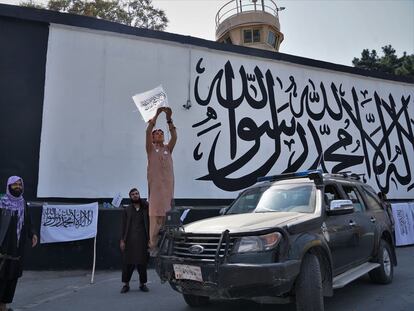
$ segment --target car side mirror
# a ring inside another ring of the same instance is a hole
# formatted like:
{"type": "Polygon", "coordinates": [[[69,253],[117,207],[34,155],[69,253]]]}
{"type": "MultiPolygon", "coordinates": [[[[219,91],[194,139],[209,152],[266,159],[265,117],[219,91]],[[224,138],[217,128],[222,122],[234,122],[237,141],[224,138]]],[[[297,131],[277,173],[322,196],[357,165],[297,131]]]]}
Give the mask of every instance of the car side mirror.
{"type": "Polygon", "coordinates": [[[225,208],[221,208],[219,211],[219,215],[224,215],[226,213],[227,209],[227,207],[223,207],[225,208]]]}
{"type": "Polygon", "coordinates": [[[349,214],[354,212],[354,208],[353,204],[351,200],[332,200],[330,203],[329,209],[327,211],[328,215],[338,215],[349,214]]]}

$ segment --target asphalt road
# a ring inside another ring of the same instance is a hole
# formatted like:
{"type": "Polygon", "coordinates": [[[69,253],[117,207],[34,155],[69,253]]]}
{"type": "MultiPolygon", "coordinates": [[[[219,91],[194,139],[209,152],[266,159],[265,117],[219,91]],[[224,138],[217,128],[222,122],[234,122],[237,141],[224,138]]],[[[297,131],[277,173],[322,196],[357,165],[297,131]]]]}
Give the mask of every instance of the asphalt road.
{"type": "MultiPolygon", "coordinates": [[[[15,310],[46,311],[74,310],[78,311],[89,310],[135,310],[178,311],[191,310],[182,299],[181,295],[172,290],[168,284],[161,284],[154,270],[149,270],[149,284],[150,292],[145,293],[138,290],[138,280],[136,272],[131,283],[131,291],[126,294],[120,294],[121,283],[120,279],[121,275],[120,271],[97,271],[94,284],[90,284],[91,271],[63,271],[57,272],[47,271],[41,272],[25,271],[23,276],[19,281],[14,301],[10,306],[15,310]]],[[[414,311],[414,246],[397,249],[399,264],[394,271],[394,280],[392,284],[386,285],[377,285],[370,282],[368,276],[364,276],[342,289],[336,290],[333,297],[325,299],[325,311],[364,311],[368,310],[383,311],[414,311]]],[[[233,301],[229,302],[213,301],[210,305],[202,309],[215,311],[234,310],[262,310],[295,311],[294,305],[273,305],[259,304],[243,301],[233,301]]]]}

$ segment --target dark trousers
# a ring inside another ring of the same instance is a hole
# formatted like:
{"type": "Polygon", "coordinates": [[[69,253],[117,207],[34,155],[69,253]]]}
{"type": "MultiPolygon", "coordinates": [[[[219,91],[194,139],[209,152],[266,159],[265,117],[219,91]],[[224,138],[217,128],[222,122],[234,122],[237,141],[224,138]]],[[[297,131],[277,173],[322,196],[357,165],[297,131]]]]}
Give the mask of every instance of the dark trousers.
{"type": "Polygon", "coordinates": [[[10,280],[6,280],[0,279],[0,303],[7,304],[11,303],[13,300],[18,278],[10,280]]]}
{"type": "Polygon", "coordinates": [[[145,264],[123,264],[122,269],[122,282],[124,283],[128,283],[131,279],[133,272],[136,266],[139,276],[139,280],[141,285],[147,283],[147,265],[145,264]]]}

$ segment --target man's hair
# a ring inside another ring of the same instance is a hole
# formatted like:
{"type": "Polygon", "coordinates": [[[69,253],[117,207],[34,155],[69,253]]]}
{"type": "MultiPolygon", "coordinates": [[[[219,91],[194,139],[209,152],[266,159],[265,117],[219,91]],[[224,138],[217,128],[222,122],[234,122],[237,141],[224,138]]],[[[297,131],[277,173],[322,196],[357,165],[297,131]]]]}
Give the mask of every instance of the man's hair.
{"type": "Polygon", "coordinates": [[[153,135],[154,133],[159,131],[163,133],[164,134],[163,130],[159,129],[154,129],[152,132],[153,135]]]}
{"type": "Polygon", "coordinates": [[[137,188],[132,188],[129,192],[129,196],[131,196],[131,193],[136,191],[139,192],[137,188]]]}

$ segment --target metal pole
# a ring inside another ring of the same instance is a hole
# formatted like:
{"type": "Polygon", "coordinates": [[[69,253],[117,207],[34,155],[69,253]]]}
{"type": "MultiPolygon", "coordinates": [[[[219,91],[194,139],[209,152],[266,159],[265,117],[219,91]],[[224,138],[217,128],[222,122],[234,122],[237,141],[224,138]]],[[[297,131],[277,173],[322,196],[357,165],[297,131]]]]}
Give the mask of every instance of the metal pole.
{"type": "Polygon", "coordinates": [[[262,11],[265,12],[265,9],[264,0],[261,0],[262,6],[262,11]]]}
{"type": "Polygon", "coordinates": [[[93,284],[94,282],[95,267],[96,265],[96,237],[95,235],[94,242],[94,248],[93,265],[91,279],[90,283],[93,284]]]}
{"type": "Polygon", "coordinates": [[[240,12],[242,12],[243,11],[242,6],[242,0],[239,0],[240,4],[240,12]]]}

